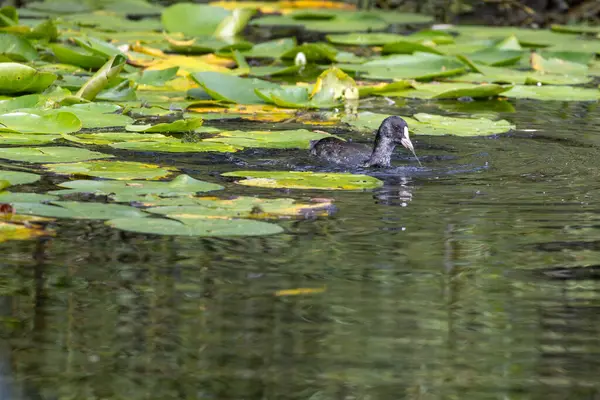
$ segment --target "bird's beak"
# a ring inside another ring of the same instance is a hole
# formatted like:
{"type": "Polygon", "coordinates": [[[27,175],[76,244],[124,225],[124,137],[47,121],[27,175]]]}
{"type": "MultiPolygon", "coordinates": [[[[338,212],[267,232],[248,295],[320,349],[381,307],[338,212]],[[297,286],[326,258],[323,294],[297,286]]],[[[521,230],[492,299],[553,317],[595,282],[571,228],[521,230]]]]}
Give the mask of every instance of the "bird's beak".
{"type": "Polygon", "coordinates": [[[406,148],[410,150],[410,151],[414,153],[414,147],[409,137],[408,127],[404,127],[404,136],[401,140],[401,144],[406,148]]]}

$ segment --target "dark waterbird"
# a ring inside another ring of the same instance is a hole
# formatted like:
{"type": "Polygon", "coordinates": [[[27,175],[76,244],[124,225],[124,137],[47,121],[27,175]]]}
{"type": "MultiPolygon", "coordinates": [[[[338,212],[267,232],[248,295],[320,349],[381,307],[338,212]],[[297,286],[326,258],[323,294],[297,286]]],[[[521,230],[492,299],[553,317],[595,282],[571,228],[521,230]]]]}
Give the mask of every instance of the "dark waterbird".
{"type": "Polygon", "coordinates": [[[413,145],[409,137],[408,125],[405,120],[397,116],[391,116],[383,120],[377,131],[373,147],[372,149],[368,146],[364,144],[351,143],[332,137],[321,139],[317,141],[311,141],[310,148],[310,154],[326,161],[347,166],[366,167],[375,167],[386,168],[390,167],[391,156],[396,146],[401,145],[410,150],[415,156],[420,165],[421,165],[415,153],[413,145]]]}

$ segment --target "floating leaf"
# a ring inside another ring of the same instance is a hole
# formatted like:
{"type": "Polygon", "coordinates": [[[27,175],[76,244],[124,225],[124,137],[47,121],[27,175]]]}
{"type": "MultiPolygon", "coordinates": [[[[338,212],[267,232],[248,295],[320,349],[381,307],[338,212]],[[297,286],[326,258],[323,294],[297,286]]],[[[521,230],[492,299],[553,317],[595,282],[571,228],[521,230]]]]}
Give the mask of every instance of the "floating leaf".
{"type": "Polygon", "coordinates": [[[511,98],[524,98],[540,100],[573,101],[594,101],[600,99],[600,91],[596,89],[591,89],[575,87],[561,86],[530,86],[516,85],[510,90],[503,93],[503,96],[511,98]]]}
{"type": "Polygon", "coordinates": [[[443,52],[431,45],[428,45],[409,40],[400,40],[395,42],[385,44],[382,49],[382,54],[411,54],[417,52],[421,52],[432,53],[441,55],[443,52]]]}
{"type": "Polygon", "coordinates": [[[246,104],[259,104],[264,102],[260,97],[256,95],[255,89],[276,89],[280,86],[270,82],[252,78],[244,78],[223,74],[216,72],[201,72],[192,74],[193,79],[197,81],[200,85],[212,98],[233,103],[246,104]]]}
{"type": "Polygon", "coordinates": [[[0,145],[37,145],[46,144],[62,137],[59,135],[49,135],[31,134],[9,133],[0,133],[0,145]]]}
{"type": "Polygon", "coordinates": [[[247,179],[236,182],[243,185],[270,188],[311,189],[334,190],[363,190],[376,188],[382,186],[383,182],[373,177],[365,175],[356,175],[348,173],[324,173],[289,171],[237,171],[222,174],[223,176],[238,177],[242,177],[247,179]]]}
{"type": "Polygon", "coordinates": [[[158,165],[124,161],[92,161],[88,162],[71,163],[53,164],[46,164],[42,166],[52,172],[62,175],[83,175],[111,179],[123,180],[140,179],[159,179],[170,175],[176,168],[168,167],[162,167],[158,165]]]}
{"type": "Polygon", "coordinates": [[[352,64],[340,64],[339,67],[346,71],[355,71],[364,73],[363,77],[369,79],[390,79],[395,80],[412,78],[419,80],[427,80],[439,77],[456,75],[465,72],[466,68],[461,62],[452,57],[441,56],[436,54],[422,52],[411,55],[395,55],[373,60],[360,65],[352,64]]]}
{"type": "Polygon", "coordinates": [[[142,218],[148,215],[134,207],[124,205],[86,202],[64,201],[53,201],[51,205],[35,203],[13,203],[13,207],[16,209],[18,214],[27,215],[33,215],[60,218],[89,219],[107,220],[108,219],[129,217],[142,218]]]}
{"type": "Polygon", "coordinates": [[[47,88],[57,79],[57,75],[47,72],[41,72],[29,66],[22,64],[10,62],[0,62],[0,93],[22,93],[27,92],[32,93],[37,92],[41,92],[47,88]]]}
{"type": "MultiPolygon", "coordinates": [[[[423,135],[445,135],[468,136],[482,136],[503,133],[515,128],[514,125],[505,120],[493,121],[489,119],[476,117],[472,118],[457,118],[420,113],[413,115],[414,118],[404,117],[412,134],[423,135]]],[[[390,115],[367,112],[362,112],[355,118],[347,118],[346,122],[359,129],[371,132],[377,129],[383,120],[390,115]]]]}
{"type": "Polygon", "coordinates": [[[6,181],[11,185],[16,185],[27,184],[35,182],[39,180],[40,176],[36,174],[24,172],[14,171],[10,171],[0,170],[0,180],[6,181]]]}
{"type": "Polygon", "coordinates": [[[129,125],[125,127],[127,131],[150,133],[169,132],[192,132],[196,130],[201,127],[203,123],[203,119],[199,117],[194,118],[183,119],[170,123],[161,123],[154,125],[129,125]]]}
{"type": "Polygon", "coordinates": [[[110,146],[114,148],[134,151],[153,152],[191,153],[196,152],[236,152],[241,148],[222,143],[213,143],[205,141],[193,142],[184,142],[177,140],[165,140],[163,141],[134,141],[122,142],[110,144],[110,146]]]}
{"type": "Polygon", "coordinates": [[[416,134],[433,135],[479,136],[483,136],[503,133],[515,128],[514,125],[505,120],[493,121],[486,118],[458,118],[422,113],[418,113],[413,116],[419,123],[414,126],[413,130],[416,134]]]}
{"type": "Polygon", "coordinates": [[[345,45],[372,46],[381,45],[397,42],[402,40],[406,40],[406,36],[398,34],[386,33],[376,32],[378,33],[359,33],[335,34],[327,35],[326,38],[329,42],[336,44],[345,45]]]}
{"type": "Polygon", "coordinates": [[[323,133],[312,132],[304,129],[299,130],[279,131],[227,131],[221,132],[216,136],[203,140],[203,142],[216,142],[223,143],[239,147],[281,148],[299,148],[308,149],[311,140],[317,140],[331,135],[323,133]]]}
{"type": "Polygon", "coordinates": [[[48,146],[46,147],[22,147],[0,148],[0,158],[8,159],[14,161],[34,163],[50,163],[71,162],[114,157],[112,155],[96,152],[81,148],[60,146],[48,146]]]}
{"type": "MultiPolygon", "coordinates": [[[[0,203],[34,203],[51,201],[58,200],[58,197],[50,194],[27,193],[15,192],[11,192],[5,191],[0,193],[0,203]]],[[[0,174],[1,177],[1,171],[0,174]]]]}
{"type": "Polygon", "coordinates": [[[38,58],[38,54],[32,44],[27,39],[7,33],[0,33],[0,55],[6,56],[11,60],[21,62],[31,61],[38,58]]]}
{"type": "Polygon", "coordinates": [[[334,47],[326,43],[305,43],[289,50],[281,55],[281,59],[295,59],[296,55],[301,52],[305,55],[307,61],[318,62],[323,62],[321,61],[330,62],[335,61],[338,50],[334,47]]]}
{"type": "Polygon", "coordinates": [[[73,113],[67,112],[53,111],[40,115],[21,112],[14,112],[0,115],[0,132],[25,133],[55,134],[70,133],[76,132],[80,130],[82,125],[80,120],[73,113]]]}
{"type": "Polygon", "coordinates": [[[179,201],[188,201],[192,204],[184,205],[173,205],[153,207],[144,210],[150,213],[161,214],[173,219],[234,218],[277,218],[293,216],[315,215],[321,215],[325,216],[329,214],[328,209],[332,206],[330,202],[318,203],[298,203],[294,200],[286,198],[276,199],[266,199],[242,196],[228,199],[221,199],[212,197],[178,198],[166,199],[158,202],[175,204],[179,201]]]}
{"type": "Polygon", "coordinates": [[[240,219],[215,219],[211,220],[185,219],[178,221],[159,218],[123,218],[106,221],[106,224],[114,228],[128,231],[151,234],[183,236],[219,237],[228,236],[259,236],[276,234],[284,232],[282,228],[275,224],[259,221],[240,219]]]}
{"type": "Polygon", "coordinates": [[[504,86],[492,84],[478,84],[456,83],[432,83],[428,84],[413,84],[414,89],[411,88],[395,92],[387,92],[386,95],[392,97],[396,96],[412,98],[433,99],[456,99],[464,97],[479,98],[487,98],[496,96],[510,89],[512,86],[504,86]]]}
{"type": "Polygon", "coordinates": [[[141,180],[112,181],[80,180],[64,182],[58,185],[67,189],[50,192],[51,194],[62,195],[74,193],[91,193],[95,195],[104,195],[117,202],[146,201],[151,201],[160,198],[168,198],[194,195],[200,192],[206,192],[218,190],[222,190],[223,186],[195,179],[183,174],[168,182],[145,181],[141,180]]]}
{"type": "Polygon", "coordinates": [[[157,70],[146,70],[142,73],[140,78],[138,79],[138,83],[143,84],[157,86],[161,86],[166,82],[176,77],[179,67],[175,66],[173,67],[157,70]]]}
{"type": "Polygon", "coordinates": [[[215,7],[207,5],[179,3],[169,7],[164,10],[162,14],[162,23],[168,32],[180,32],[188,36],[199,36],[203,35],[232,36],[240,32],[244,27],[249,18],[255,11],[238,9],[232,11],[219,7],[215,7]]]}
{"type": "Polygon", "coordinates": [[[533,52],[531,55],[531,65],[534,70],[547,73],[551,73],[567,75],[584,75],[588,72],[588,67],[582,64],[571,62],[558,58],[546,59],[538,54],[533,52]]]}
{"type": "Polygon", "coordinates": [[[287,52],[296,47],[296,42],[295,38],[284,38],[256,44],[250,49],[242,52],[244,56],[252,58],[281,58],[283,54],[287,52]]]}
{"type": "Polygon", "coordinates": [[[576,76],[563,75],[559,74],[550,74],[534,71],[521,71],[503,68],[484,66],[478,65],[477,67],[480,73],[471,73],[456,77],[451,78],[456,81],[473,82],[489,82],[500,83],[523,84],[535,84],[539,83],[543,84],[554,85],[582,84],[591,81],[589,77],[580,75],[576,76]]]}
{"type": "Polygon", "coordinates": [[[109,57],[98,55],[78,47],[61,45],[62,44],[50,44],[49,47],[53,52],[57,59],[62,63],[74,65],[87,69],[97,69],[103,66],[109,57]]]}

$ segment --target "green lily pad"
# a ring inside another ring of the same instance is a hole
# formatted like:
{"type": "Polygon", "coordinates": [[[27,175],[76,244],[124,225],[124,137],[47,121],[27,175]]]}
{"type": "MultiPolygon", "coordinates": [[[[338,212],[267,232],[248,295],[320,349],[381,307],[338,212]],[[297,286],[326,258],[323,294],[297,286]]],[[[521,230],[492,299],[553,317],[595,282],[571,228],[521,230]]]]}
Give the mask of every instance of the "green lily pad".
{"type": "Polygon", "coordinates": [[[112,200],[118,202],[147,201],[151,201],[163,198],[169,198],[194,195],[200,192],[206,192],[220,190],[224,188],[220,185],[194,179],[185,174],[181,174],[169,182],[159,181],[160,182],[138,180],[116,181],[77,180],[73,181],[64,182],[58,185],[67,189],[50,192],[50,194],[63,195],[74,193],[91,193],[95,195],[106,195],[112,200]]]}
{"type": "Polygon", "coordinates": [[[376,33],[359,33],[337,34],[331,34],[326,36],[326,39],[330,42],[335,44],[344,45],[370,46],[383,45],[404,40],[408,37],[399,34],[385,33],[378,32],[376,33]]]}
{"type": "Polygon", "coordinates": [[[445,135],[468,136],[485,136],[508,132],[516,126],[505,120],[493,121],[486,118],[458,118],[422,113],[418,113],[413,116],[419,123],[414,126],[413,130],[416,134],[431,135],[445,135]]]}
{"type": "Polygon", "coordinates": [[[254,58],[281,58],[281,56],[290,50],[295,48],[297,44],[295,38],[284,38],[256,44],[250,49],[242,52],[245,57],[254,58]]]}
{"type": "MultiPolygon", "coordinates": [[[[468,118],[458,118],[421,113],[413,115],[414,118],[402,117],[407,122],[410,132],[417,135],[445,135],[468,136],[481,136],[499,134],[515,129],[515,126],[506,120],[493,121],[489,119],[480,117],[468,118]]],[[[384,114],[380,114],[368,112],[360,112],[356,118],[345,118],[346,122],[362,131],[366,131],[371,132],[377,129],[383,120],[390,115],[384,114]]]]}
{"type": "Polygon", "coordinates": [[[161,134],[144,134],[128,132],[99,132],[95,133],[84,133],[76,135],[62,135],[61,137],[72,142],[81,144],[92,145],[105,145],[119,142],[138,141],[154,141],[159,142],[164,141],[177,140],[161,134]]]}
{"type": "Polygon", "coordinates": [[[42,96],[38,94],[30,94],[16,97],[5,100],[0,100],[0,114],[4,114],[21,109],[25,109],[38,106],[38,105],[42,100],[42,96]]]}
{"type": "Polygon", "coordinates": [[[558,74],[550,74],[534,71],[521,71],[504,68],[476,65],[480,73],[471,73],[456,77],[452,77],[453,81],[470,82],[509,83],[512,84],[538,84],[538,83],[550,85],[568,85],[581,84],[589,82],[593,79],[583,75],[577,75],[573,76],[558,74]]]}
{"type": "Polygon", "coordinates": [[[79,47],[62,45],[55,43],[48,45],[60,63],[75,65],[86,69],[97,69],[102,67],[108,59],[108,57],[95,54],[79,47]]]}
{"type": "Polygon", "coordinates": [[[103,178],[120,180],[143,179],[153,180],[163,178],[171,174],[176,169],[172,167],[162,167],[158,165],[124,161],[95,161],[72,163],[48,164],[42,166],[52,172],[62,175],[83,175],[103,178]]]}
{"type": "Polygon", "coordinates": [[[35,203],[25,203],[17,202],[12,204],[19,215],[34,215],[48,217],[64,218],[83,219],[92,219],[105,220],[117,218],[143,218],[148,215],[137,208],[125,205],[85,202],[63,201],[55,201],[50,205],[35,203]]]}
{"type": "Polygon", "coordinates": [[[295,26],[303,28],[310,31],[325,32],[344,32],[373,31],[384,30],[390,24],[380,18],[372,17],[366,17],[361,13],[355,11],[353,16],[343,16],[339,18],[325,20],[321,19],[308,20],[304,19],[296,19],[291,16],[265,16],[254,20],[249,24],[267,27],[280,26],[295,26]]]}
{"type": "Polygon", "coordinates": [[[582,25],[568,25],[552,24],[550,28],[552,31],[564,33],[571,33],[578,34],[587,33],[596,34],[600,33],[600,27],[596,26],[582,25]]]}
{"type": "Polygon", "coordinates": [[[443,52],[431,45],[428,45],[408,40],[401,40],[383,45],[382,54],[411,54],[417,52],[423,52],[437,54],[441,55],[444,54],[443,52]]]}
{"type": "Polygon", "coordinates": [[[177,140],[165,140],[163,141],[134,141],[122,142],[110,144],[110,147],[114,148],[134,151],[153,152],[187,153],[202,152],[235,152],[241,149],[238,147],[222,143],[213,143],[205,141],[205,140],[197,142],[184,142],[177,140]]]}
{"type": "Polygon", "coordinates": [[[0,145],[38,145],[47,144],[57,139],[61,139],[61,135],[47,135],[31,134],[9,133],[0,133],[0,145]]]}
{"type": "Polygon", "coordinates": [[[58,196],[47,194],[29,193],[15,192],[11,192],[5,191],[0,193],[0,203],[35,203],[51,201],[58,200],[58,196]]]}
{"type": "Polygon", "coordinates": [[[77,116],[69,112],[54,111],[41,115],[33,114],[22,112],[16,112],[0,115],[0,132],[25,133],[54,134],[69,133],[80,131],[82,125],[77,116]]]}
{"type": "Polygon", "coordinates": [[[6,33],[0,33],[0,55],[6,56],[11,60],[19,62],[24,62],[31,61],[38,58],[38,53],[29,40],[18,36],[6,33]]]}
{"type": "Polygon", "coordinates": [[[360,190],[373,189],[382,186],[383,182],[373,177],[365,175],[356,175],[348,173],[322,173],[290,171],[236,171],[222,174],[223,176],[247,178],[236,183],[248,186],[271,188],[308,189],[333,190],[360,190]]]}
{"type": "Polygon", "coordinates": [[[304,129],[281,131],[228,131],[220,132],[217,136],[202,140],[205,142],[217,142],[239,147],[279,148],[295,148],[308,149],[311,140],[318,140],[331,135],[323,133],[312,132],[304,129]]]}
{"type": "Polygon", "coordinates": [[[161,86],[168,81],[176,77],[179,67],[175,65],[175,67],[168,68],[160,70],[147,70],[143,71],[140,77],[137,81],[141,84],[156,86],[161,86]]]}
{"type": "Polygon", "coordinates": [[[60,111],[64,110],[77,116],[77,117],[81,122],[83,128],[99,128],[120,127],[124,127],[134,122],[132,118],[128,116],[110,111],[103,110],[103,103],[90,103],[88,104],[78,104],[71,106],[59,108],[60,111]]]}
{"type": "Polygon", "coordinates": [[[210,197],[176,198],[162,199],[157,202],[176,204],[147,208],[146,212],[168,216],[173,219],[214,218],[250,218],[254,219],[261,218],[276,218],[318,213],[327,215],[327,209],[332,203],[299,203],[292,199],[287,198],[271,199],[263,199],[255,197],[240,196],[235,198],[223,199],[210,197]],[[186,200],[187,204],[181,205],[175,203],[186,200]]]}
{"type": "Polygon", "coordinates": [[[301,65],[268,65],[270,66],[252,67],[250,69],[249,75],[258,77],[277,76],[293,75],[298,73],[302,67],[301,65]]]}
{"type": "Polygon", "coordinates": [[[370,79],[382,80],[389,79],[394,80],[407,79],[428,80],[439,77],[450,76],[460,74],[466,71],[465,65],[452,57],[441,56],[436,54],[419,52],[412,55],[395,55],[373,60],[360,65],[354,64],[341,64],[337,66],[346,71],[354,71],[364,73],[363,78],[370,79]]]}
{"type": "Polygon", "coordinates": [[[42,92],[47,88],[57,79],[57,75],[52,73],[39,71],[29,66],[22,64],[10,62],[0,62],[0,93],[21,93],[30,92],[28,93],[42,92]]]}
{"type": "Polygon", "coordinates": [[[198,72],[190,75],[213,99],[234,103],[243,104],[260,104],[265,102],[260,97],[256,95],[255,89],[274,89],[279,88],[279,85],[270,82],[252,78],[242,78],[216,72],[198,72]]]}
{"type": "Polygon", "coordinates": [[[201,127],[203,123],[203,118],[198,117],[192,118],[179,120],[171,123],[161,123],[154,125],[130,125],[126,126],[126,130],[136,132],[150,133],[173,132],[192,132],[196,130],[201,127]]]}
{"type": "Polygon", "coordinates": [[[278,225],[261,221],[257,221],[244,219],[215,219],[211,220],[207,219],[182,219],[179,221],[160,218],[123,218],[106,221],[106,224],[114,228],[122,230],[150,234],[164,235],[187,236],[214,237],[239,236],[261,236],[282,233],[283,229],[278,225]]]}
{"type": "Polygon", "coordinates": [[[385,95],[388,93],[401,91],[410,88],[412,88],[413,82],[408,80],[402,80],[389,83],[378,84],[374,85],[364,85],[358,87],[360,97],[365,97],[371,95],[385,95]]]}
{"type": "Polygon", "coordinates": [[[6,181],[11,185],[16,185],[27,184],[35,182],[39,180],[40,176],[36,174],[24,172],[14,171],[10,171],[0,170],[0,180],[6,181]]]}
{"type": "Polygon", "coordinates": [[[596,89],[592,89],[564,86],[530,86],[516,85],[510,90],[503,93],[503,96],[511,98],[524,98],[540,100],[571,101],[595,101],[600,99],[600,91],[596,89]]]}
{"type": "Polygon", "coordinates": [[[295,59],[296,55],[301,52],[305,55],[307,61],[318,62],[330,62],[335,61],[338,50],[327,43],[304,43],[289,50],[281,55],[281,59],[295,59]]]}
{"type": "Polygon", "coordinates": [[[387,92],[386,95],[392,97],[396,96],[401,97],[428,99],[457,99],[462,97],[481,98],[487,98],[496,96],[509,90],[512,86],[504,86],[492,84],[478,84],[456,83],[430,83],[428,84],[414,84],[412,88],[394,92],[387,92]]]}
{"type": "Polygon", "coordinates": [[[585,75],[588,71],[588,67],[585,65],[556,58],[547,59],[536,53],[531,54],[531,63],[533,68],[538,71],[546,73],[551,73],[567,75],[585,75]]]}
{"type": "Polygon", "coordinates": [[[71,162],[114,157],[109,154],[105,154],[81,148],[60,146],[49,146],[45,147],[20,147],[0,148],[0,158],[16,161],[34,163],[50,163],[71,162]]]}
{"type": "Polygon", "coordinates": [[[512,65],[518,62],[522,57],[525,52],[521,50],[509,50],[499,49],[495,47],[491,47],[474,52],[469,54],[469,57],[472,61],[492,66],[503,66],[512,65]]]}
{"type": "Polygon", "coordinates": [[[214,35],[217,36],[234,36],[242,31],[249,19],[256,12],[251,9],[236,9],[232,11],[217,7],[206,5],[179,3],[171,6],[164,9],[161,19],[163,25],[168,32],[180,32],[188,36],[214,35]]]}

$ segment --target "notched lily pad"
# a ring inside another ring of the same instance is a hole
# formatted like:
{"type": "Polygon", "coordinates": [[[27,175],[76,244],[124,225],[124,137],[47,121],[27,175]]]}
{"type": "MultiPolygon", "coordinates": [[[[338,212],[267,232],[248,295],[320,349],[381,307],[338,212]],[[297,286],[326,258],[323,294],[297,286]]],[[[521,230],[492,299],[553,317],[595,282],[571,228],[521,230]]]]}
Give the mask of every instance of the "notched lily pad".
{"type": "Polygon", "coordinates": [[[22,147],[0,148],[0,158],[16,161],[34,163],[50,163],[71,162],[115,157],[114,156],[81,148],[61,146],[49,146],[45,147],[22,147]]]}
{"type": "Polygon", "coordinates": [[[59,175],[81,175],[120,180],[143,179],[156,180],[167,176],[177,169],[170,167],[162,167],[158,165],[124,161],[88,161],[90,162],[69,163],[47,164],[43,165],[44,168],[59,175]]]}
{"type": "Polygon", "coordinates": [[[201,192],[207,192],[211,191],[222,190],[223,186],[216,184],[195,179],[187,175],[183,174],[168,182],[160,181],[129,180],[123,181],[97,180],[79,180],[64,182],[58,185],[67,189],[50,192],[50,194],[61,195],[66,195],[74,193],[91,193],[95,195],[106,195],[110,199],[117,202],[146,201],[155,201],[161,198],[172,198],[186,196],[191,196],[201,192]]]}
{"type": "Polygon", "coordinates": [[[376,188],[382,186],[383,182],[373,177],[365,175],[356,175],[348,173],[322,173],[290,171],[237,171],[222,174],[223,176],[234,177],[242,177],[247,179],[235,182],[242,185],[270,188],[309,189],[332,190],[363,190],[376,188]]]}

